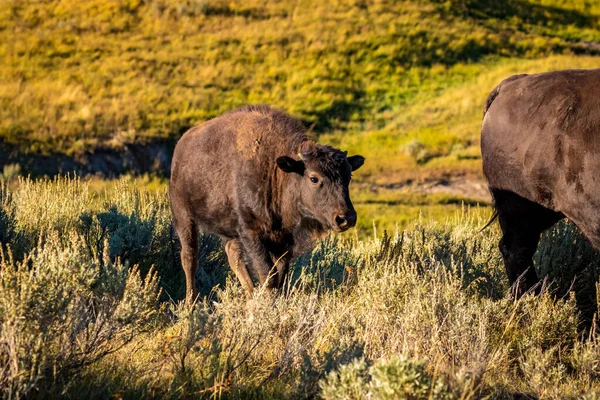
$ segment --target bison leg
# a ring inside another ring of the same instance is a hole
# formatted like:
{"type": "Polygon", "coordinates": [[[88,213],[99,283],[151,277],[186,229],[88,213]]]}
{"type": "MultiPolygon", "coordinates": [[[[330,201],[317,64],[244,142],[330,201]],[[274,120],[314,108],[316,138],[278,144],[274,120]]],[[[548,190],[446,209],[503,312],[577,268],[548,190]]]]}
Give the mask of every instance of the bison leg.
{"type": "Polygon", "coordinates": [[[283,288],[286,281],[291,259],[291,255],[287,252],[279,256],[272,254],[272,260],[274,265],[276,266],[278,278],[277,287],[279,289],[283,288]]]}
{"type": "Polygon", "coordinates": [[[198,254],[198,230],[196,224],[190,219],[180,220],[175,218],[175,228],[181,243],[181,260],[186,279],[186,300],[190,305],[196,298],[197,294],[195,286],[195,279],[198,266],[198,262],[197,258],[198,254]]]}
{"type": "Polygon", "coordinates": [[[229,241],[225,244],[225,250],[228,258],[228,262],[237,277],[244,287],[249,297],[252,294],[254,286],[243,257],[241,242],[237,238],[229,241]]]}
{"type": "Polygon", "coordinates": [[[499,221],[503,235],[499,245],[504,261],[506,270],[511,284],[519,285],[515,288],[518,297],[537,284],[539,280],[533,265],[533,256],[537,248],[541,233],[563,218],[562,214],[546,208],[508,191],[492,190],[499,221]]]}
{"type": "Polygon", "coordinates": [[[277,268],[273,265],[270,254],[265,246],[256,233],[250,231],[246,231],[241,236],[241,240],[243,247],[243,251],[250,261],[254,270],[257,275],[261,285],[263,285],[270,289],[276,288],[278,285],[278,273],[277,268]]]}

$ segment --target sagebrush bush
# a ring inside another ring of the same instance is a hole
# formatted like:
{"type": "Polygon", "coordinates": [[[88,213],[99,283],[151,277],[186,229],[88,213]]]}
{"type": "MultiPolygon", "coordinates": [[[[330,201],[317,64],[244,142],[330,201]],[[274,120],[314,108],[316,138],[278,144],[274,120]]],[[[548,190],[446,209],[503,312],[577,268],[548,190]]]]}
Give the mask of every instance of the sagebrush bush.
{"type": "Polygon", "coordinates": [[[427,370],[425,362],[412,360],[407,357],[399,357],[395,356],[388,360],[380,360],[374,365],[367,369],[364,360],[356,360],[349,364],[341,366],[339,371],[330,373],[326,380],[321,381],[321,394],[324,399],[354,399],[358,400],[367,398],[385,400],[390,399],[409,399],[414,400],[437,399],[441,400],[458,398],[448,388],[441,377],[433,378],[427,370]]]}
{"type": "Polygon", "coordinates": [[[78,177],[72,178],[59,176],[51,180],[44,180],[37,182],[30,179],[20,178],[19,183],[18,195],[12,197],[12,201],[7,205],[7,209],[14,214],[15,227],[35,243],[40,236],[51,230],[66,232],[77,229],[80,222],[78,217],[92,206],[93,199],[87,184],[81,184],[78,177]]]}
{"type": "Polygon", "coordinates": [[[487,216],[480,209],[464,210],[444,223],[421,223],[414,228],[362,241],[331,235],[295,261],[288,286],[278,294],[260,289],[249,300],[227,265],[218,239],[201,234],[199,284],[205,296],[194,307],[177,303],[184,295],[176,242],[172,240],[167,195],[164,191],[149,193],[120,183],[103,194],[93,196],[79,179],[63,179],[46,182],[26,180],[11,190],[2,185],[2,226],[9,229],[0,264],[0,386],[3,397],[140,398],[368,398],[461,399],[530,397],[537,398],[593,398],[600,389],[599,344],[594,313],[585,318],[578,290],[596,299],[597,254],[571,225],[560,225],[545,234],[536,257],[536,269],[549,278],[542,295],[512,298],[497,245],[500,231],[494,227],[478,233],[487,216]],[[19,253],[12,251],[13,238],[24,237],[19,253]],[[41,214],[39,202],[43,199],[49,208],[47,217],[41,214]],[[31,215],[39,215],[45,229],[35,226],[31,215]],[[571,285],[573,272],[587,281],[571,285]],[[75,201],[60,201],[68,194],[75,194],[75,201]]]}
{"type": "Polygon", "coordinates": [[[10,252],[2,252],[0,262],[0,366],[0,389],[10,398],[27,397],[39,391],[58,394],[67,387],[71,376],[84,367],[121,348],[140,332],[149,328],[159,311],[158,298],[159,294],[158,279],[155,273],[151,271],[143,280],[135,267],[129,270],[119,262],[113,262],[107,257],[91,255],[81,237],[74,233],[67,233],[66,237],[60,238],[58,232],[51,232],[21,261],[15,261],[10,252]]]}
{"type": "Polygon", "coordinates": [[[0,243],[10,243],[15,240],[14,235],[13,215],[13,211],[9,209],[9,205],[11,202],[11,195],[8,189],[3,182],[0,182],[0,243]]]}
{"type": "Polygon", "coordinates": [[[100,243],[105,237],[109,237],[109,246],[110,254],[112,258],[120,257],[135,262],[148,255],[150,248],[152,237],[152,227],[150,223],[141,221],[139,217],[134,214],[126,215],[120,214],[115,206],[111,206],[108,211],[99,213],[94,216],[87,214],[81,215],[82,230],[89,235],[94,233],[89,232],[95,229],[96,243],[100,243]]]}

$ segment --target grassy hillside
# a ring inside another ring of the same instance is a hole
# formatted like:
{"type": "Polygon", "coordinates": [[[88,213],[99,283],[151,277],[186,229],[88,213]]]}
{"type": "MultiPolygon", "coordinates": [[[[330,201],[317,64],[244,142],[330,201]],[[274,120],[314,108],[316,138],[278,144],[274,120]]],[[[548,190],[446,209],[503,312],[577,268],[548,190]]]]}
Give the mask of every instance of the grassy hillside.
{"type": "Polygon", "coordinates": [[[386,125],[383,129],[361,132],[351,135],[324,134],[327,140],[352,152],[360,152],[369,160],[357,176],[364,180],[383,185],[410,179],[423,179],[461,174],[472,176],[481,176],[481,160],[479,145],[479,139],[484,101],[493,87],[506,77],[518,73],[530,73],[571,68],[600,68],[600,57],[553,56],[532,60],[517,59],[503,60],[491,65],[480,65],[460,66],[461,69],[469,71],[469,77],[465,77],[460,85],[446,89],[433,96],[429,93],[420,92],[411,103],[399,107],[396,112],[389,112],[386,125]]]}
{"type": "Polygon", "coordinates": [[[199,285],[203,298],[193,309],[176,303],[183,297],[184,286],[165,193],[139,191],[122,182],[98,196],[83,182],[61,178],[51,182],[22,181],[16,189],[0,188],[0,398],[256,398],[393,399],[478,399],[485,398],[596,399],[600,388],[596,287],[600,259],[571,225],[561,225],[545,235],[536,257],[536,268],[547,280],[550,290],[539,297],[527,296],[515,302],[508,293],[508,284],[496,244],[500,235],[495,227],[478,234],[477,228],[487,216],[475,210],[451,216],[445,224],[425,223],[392,236],[359,241],[331,237],[295,262],[291,284],[281,296],[259,291],[249,301],[228,267],[217,239],[201,236],[199,285]]]}
{"type": "Polygon", "coordinates": [[[560,0],[424,0],[382,1],[342,0],[327,3],[312,0],[250,1],[192,0],[89,0],[31,1],[11,0],[0,9],[0,140],[24,152],[60,152],[76,155],[99,148],[119,148],[125,144],[177,137],[192,125],[246,103],[268,103],[284,109],[305,121],[324,140],[365,153],[369,159],[364,177],[377,183],[448,173],[478,173],[478,126],[484,97],[499,80],[512,73],[575,67],[597,67],[599,58],[574,55],[594,51],[594,42],[600,42],[598,1],[560,0]]]}

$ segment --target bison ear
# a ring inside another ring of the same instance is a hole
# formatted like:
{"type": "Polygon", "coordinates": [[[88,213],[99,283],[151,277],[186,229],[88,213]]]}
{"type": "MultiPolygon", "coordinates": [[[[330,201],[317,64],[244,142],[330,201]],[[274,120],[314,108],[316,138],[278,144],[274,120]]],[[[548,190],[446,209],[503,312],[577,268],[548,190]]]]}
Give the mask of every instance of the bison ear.
{"type": "Polygon", "coordinates": [[[346,158],[351,166],[353,172],[354,171],[358,169],[364,164],[365,158],[359,155],[355,155],[353,156],[346,158]]]}
{"type": "Polygon", "coordinates": [[[305,166],[303,161],[295,160],[293,158],[286,156],[278,157],[276,161],[279,168],[283,171],[287,173],[293,172],[302,175],[304,174],[305,166]]]}

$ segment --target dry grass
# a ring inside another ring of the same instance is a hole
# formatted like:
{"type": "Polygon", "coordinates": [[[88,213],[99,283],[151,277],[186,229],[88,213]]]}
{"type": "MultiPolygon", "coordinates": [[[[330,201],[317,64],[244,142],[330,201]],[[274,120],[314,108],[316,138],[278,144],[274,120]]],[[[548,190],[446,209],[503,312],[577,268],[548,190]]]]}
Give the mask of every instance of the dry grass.
{"type": "Polygon", "coordinates": [[[100,195],[91,195],[86,183],[62,178],[54,182],[23,182],[12,191],[2,186],[0,217],[4,255],[0,268],[0,386],[4,397],[152,398],[368,398],[461,399],[530,397],[552,399],[593,398],[600,389],[600,346],[595,328],[596,286],[599,268],[598,256],[572,226],[563,223],[546,235],[536,257],[536,267],[548,278],[549,288],[540,297],[527,296],[517,301],[511,298],[497,245],[497,228],[476,233],[489,215],[476,209],[464,211],[442,223],[426,223],[390,236],[361,241],[330,237],[295,262],[291,283],[282,295],[260,291],[249,301],[227,267],[218,241],[206,235],[201,238],[199,284],[203,297],[192,309],[179,305],[183,284],[175,244],[171,239],[165,192],[143,192],[122,183],[100,195]],[[41,219],[39,230],[30,230],[28,210],[36,210],[41,199],[47,203],[48,214],[67,217],[41,219]],[[66,193],[83,200],[62,205],[66,193]],[[132,269],[131,259],[140,266],[132,269]],[[157,302],[159,286],[163,293],[157,302]]]}

